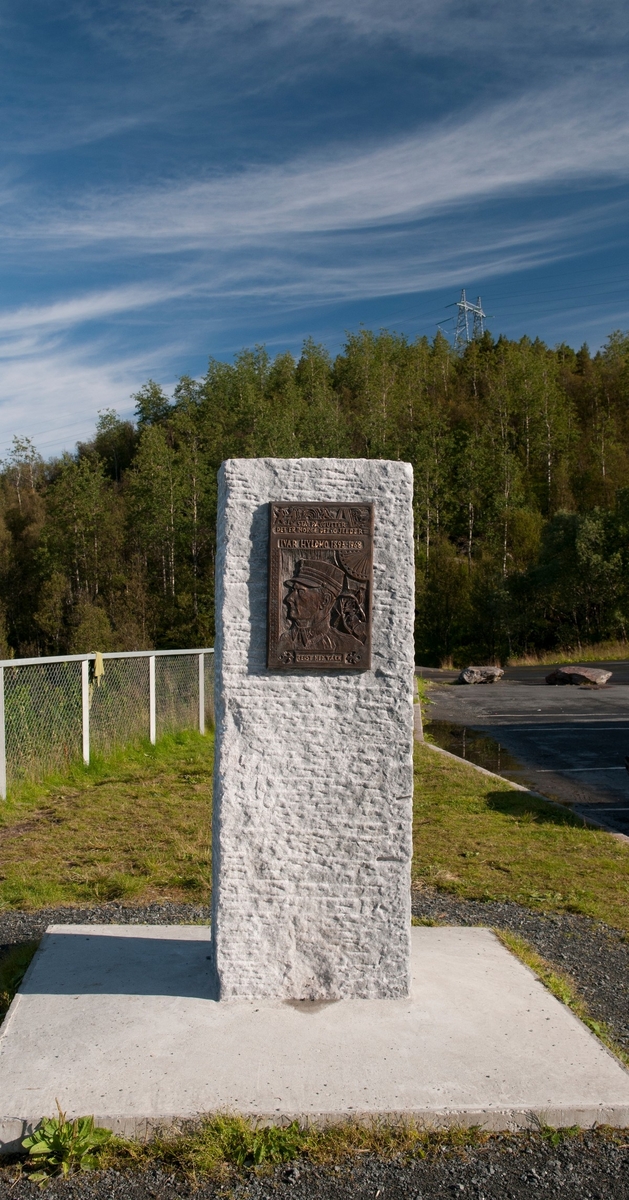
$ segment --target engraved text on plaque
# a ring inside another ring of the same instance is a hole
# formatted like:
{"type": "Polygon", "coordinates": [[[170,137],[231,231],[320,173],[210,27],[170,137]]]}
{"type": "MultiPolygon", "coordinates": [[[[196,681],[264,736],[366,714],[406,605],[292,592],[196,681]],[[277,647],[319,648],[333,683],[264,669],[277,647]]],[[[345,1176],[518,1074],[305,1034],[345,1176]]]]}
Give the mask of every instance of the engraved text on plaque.
{"type": "Polygon", "coordinates": [[[319,504],[276,502],[270,504],[268,637],[268,667],[272,669],[369,670],[371,663],[371,632],[373,537],[374,505],[370,503],[331,503],[319,504]]]}

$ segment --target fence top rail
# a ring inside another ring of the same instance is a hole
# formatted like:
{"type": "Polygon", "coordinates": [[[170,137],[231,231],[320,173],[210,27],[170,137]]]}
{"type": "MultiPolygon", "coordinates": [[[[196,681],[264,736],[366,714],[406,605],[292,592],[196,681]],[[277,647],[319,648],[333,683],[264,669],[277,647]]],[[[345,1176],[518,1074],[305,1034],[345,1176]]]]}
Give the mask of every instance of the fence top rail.
{"type": "MultiPolygon", "coordinates": [[[[214,654],[214,647],[206,647],[203,648],[151,650],[132,652],[104,652],[102,656],[105,660],[118,659],[146,658],[164,656],[214,654]]],[[[95,657],[95,651],[83,654],[55,656],[0,660],[0,668],[5,668],[71,662],[93,661],[95,657]]]]}

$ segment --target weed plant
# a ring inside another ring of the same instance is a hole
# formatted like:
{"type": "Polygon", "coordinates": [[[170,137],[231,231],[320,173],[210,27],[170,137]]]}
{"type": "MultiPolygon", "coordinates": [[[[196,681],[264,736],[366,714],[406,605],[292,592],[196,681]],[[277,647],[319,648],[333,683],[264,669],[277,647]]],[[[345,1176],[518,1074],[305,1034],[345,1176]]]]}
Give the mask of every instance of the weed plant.
{"type": "MultiPolygon", "coordinates": [[[[299,1125],[297,1120],[285,1125],[261,1125],[232,1113],[211,1114],[186,1128],[170,1129],[144,1143],[115,1137],[108,1130],[96,1128],[92,1117],[81,1117],[69,1122],[60,1109],[57,1117],[44,1119],[33,1135],[22,1143],[26,1154],[1,1165],[0,1170],[18,1176],[23,1172],[43,1187],[53,1176],[96,1168],[131,1173],[156,1166],[194,1187],[205,1178],[212,1178],[229,1185],[229,1180],[253,1174],[267,1174],[284,1164],[301,1160],[323,1168],[356,1162],[365,1155],[384,1160],[431,1160],[444,1155],[463,1156],[471,1150],[522,1152],[539,1146],[540,1141],[554,1146],[582,1136],[584,1131],[576,1127],[559,1129],[540,1123],[529,1131],[490,1133],[479,1127],[429,1129],[411,1121],[393,1122],[375,1119],[366,1124],[351,1120],[322,1128],[299,1125]]],[[[626,1132],[600,1126],[592,1135],[605,1142],[624,1143],[626,1132]]]]}
{"type": "Polygon", "coordinates": [[[29,1153],[26,1166],[31,1180],[43,1185],[52,1177],[59,1174],[65,1176],[74,1170],[91,1170],[99,1166],[99,1154],[112,1137],[111,1130],[94,1126],[94,1117],[88,1116],[68,1120],[58,1104],[58,1117],[43,1119],[36,1130],[22,1142],[22,1147],[29,1153]]]}
{"type": "Polygon", "coordinates": [[[201,1176],[224,1176],[230,1172],[258,1168],[267,1169],[302,1157],[320,1165],[337,1163],[350,1158],[368,1154],[384,1158],[403,1156],[427,1157],[446,1148],[454,1150],[482,1143],[487,1137],[477,1128],[430,1131],[412,1122],[389,1123],[375,1120],[367,1125],[351,1121],[321,1128],[302,1126],[296,1121],[283,1125],[261,1126],[239,1115],[224,1113],[206,1117],[196,1128],[163,1134],[144,1144],[113,1139],[102,1157],[102,1165],[123,1169],[129,1166],[141,1167],[157,1161],[193,1180],[201,1176]]]}
{"type": "MultiPolygon", "coordinates": [[[[144,1144],[114,1138],[104,1148],[100,1158],[100,1166],[126,1171],[157,1165],[194,1185],[207,1176],[228,1182],[229,1178],[252,1173],[267,1173],[287,1162],[302,1160],[324,1168],[358,1161],[364,1156],[405,1161],[434,1159],[443,1155],[463,1156],[472,1149],[523,1151],[545,1141],[556,1147],[563,1141],[584,1136],[578,1128],[558,1129],[540,1123],[534,1130],[517,1133],[490,1133],[479,1127],[430,1129],[415,1122],[375,1120],[365,1124],[353,1120],[320,1128],[301,1126],[295,1121],[287,1125],[260,1126],[240,1116],[224,1113],[205,1117],[196,1127],[163,1134],[144,1144]]],[[[625,1141],[624,1132],[601,1127],[595,1133],[599,1139],[612,1142],[625,1141]]]]}

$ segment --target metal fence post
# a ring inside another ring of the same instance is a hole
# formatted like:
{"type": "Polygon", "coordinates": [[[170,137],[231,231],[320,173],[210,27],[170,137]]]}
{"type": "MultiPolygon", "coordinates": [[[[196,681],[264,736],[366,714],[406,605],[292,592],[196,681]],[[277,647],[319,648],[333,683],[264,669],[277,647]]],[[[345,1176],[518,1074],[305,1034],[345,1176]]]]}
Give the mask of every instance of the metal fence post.
{"type": "Polygon", "coordinates": [[[90,759],[90,731],[89,722],[90,718],[89,701],[89,659],[84,659],[81,664],[82,720],[82,746],[83,760],[86,765],[89,765],[90,759]]]}
{"type": "Polygon", "coordinates": [[[149,656],[149,735],[151,744],[156,744],[156,697],[155,674],[155,655],[149,656]]]}
{"type": "Polygon", "coordinates": [[[199,733],[205,735],[205,655],[201,652],[198,657],[199,697],[199,733]]]}
{"type": "Polygon", "coordinates": [[[4,673],[4,667],[0,667],[0,798],[6,801],[7,793],[6,749],[5,714],[4,673]]]}

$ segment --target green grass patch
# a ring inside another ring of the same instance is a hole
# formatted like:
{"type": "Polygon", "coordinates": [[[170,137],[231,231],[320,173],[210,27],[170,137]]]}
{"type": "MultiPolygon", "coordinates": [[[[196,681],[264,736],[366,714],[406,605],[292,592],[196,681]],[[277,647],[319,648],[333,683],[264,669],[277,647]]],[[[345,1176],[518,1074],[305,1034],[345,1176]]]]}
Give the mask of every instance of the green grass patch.
{"type": "Polygon", "coordinates": [[[95,904],[113,900],[141,902],[168,899],[198,903],[207,901],[210,893],[211,847],[211,799],[213,736],[189,732],[166,737],[153,747],[148,741],[105,760],[97,759],[88,767],[77,765],[65,776],[51,777],[42,785],[26,784],[2,807],[0,814],[0,908],[34,909],[51,905],[95,904]]]}
{"type": "Polygon", "coordinates": [[[514,901],[538,910],[573,912],[599,919],[619,929],[629,931],[629,848],[605,832],[586,827],[572,813],[484,776],[472,767],[436,753],[427,746],[417,742],[415,762],[414,840],[413,885],[428,884],[466,899],[514,901]]]}
{"type": "Polygon", "coordinates": [[[144,1144],[115,1139],[104,1149],[100,1165],[121,1170],[131,1167],[141,1168],[158,1163],[193,1181],[204,1176],[219,1177],[256,1168],[268,1169],[298,1159],[305,1159],[320,1165],[335,1164],[369,1154],[382,1158],[413,1157],[426,1158],[447,1149],[455,1151],[486,1143],[488,1136],[476,1127],[470,1129],[428,1130],[413,1122],[389,1122],[377,1120],[364,1124],[352,1121],[320,1128],[300,1125],[297,1120],[285,1125],[260,1125],[241,1116],[226,1113],[209,1116],[189,1130],[163,1134],[144,1144]]]}
{"type": "MultiPolygon", "coordinates": [[[[0,811],[0,908],[34,909],[49,905],[91,904],[114,900],[140,903],[168,899],[205,904],[210,896],[212,737],[191,732],[163,739],[156,747],[148,743],[39,786],[29,785],[0,811]]],[[[571,813],[478,773],[471,767],[416,744],[413,885],[429,884],[468,899],[510,899],[536,909],[576,912],[597,918],[629,932],[629,848],[602,831],[584,827],[571,813]]]]}
{"type": "MultiPolygon", "coordinates": [[[[431,1160],[446,1154],[460,1156],[473,1149],[496,1148],[512,1152],[525,1151],[545,1141],[555,1145],[566,1139],[583,1136],[583,1131],[575,1128],[559,1129],[543,1125],[533,1131],[490,1133],[477,1126],[470,1128],[428,1129],[413,1121],[394,1122],[375,1119],[367,1124],[351,1120],[322,1128],[301,1126],[296,1121],[284,1126],[261,1126],[242,1117],[226,1113],[209,1116],[191,1129],[159,1136],[144,1144],[113,1139],[102,1151],[99,1165],[123,1171],[157,1165],[187,1179],[193,1186],[205,1176],[226,1180],[250,1172],[266,1172],[291,1161],[300,1160],[324,1167],[346,1164],[349,1168],[366,1155],[409,1163],[414,1159],[431,1160]]],[[[587,1135],[611,1143],[624,1143],[625,1132],[602,1127],[587,1135]]]]}
{"type": "Polygon", "coordinates": [[[572,978],[567,974],[543,958],[524,938],[507,930],[498,928],[493,930],[505,946],[536,974],[552,994],[575,1013],[575,1014],[625,1065],[629,1066],[629,1056],[615,1040],[606,1024],[593,1018],[585,1001],[580,995],[572,978]]]}

